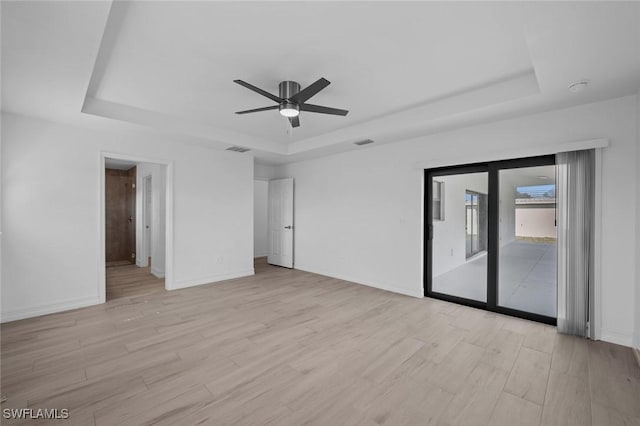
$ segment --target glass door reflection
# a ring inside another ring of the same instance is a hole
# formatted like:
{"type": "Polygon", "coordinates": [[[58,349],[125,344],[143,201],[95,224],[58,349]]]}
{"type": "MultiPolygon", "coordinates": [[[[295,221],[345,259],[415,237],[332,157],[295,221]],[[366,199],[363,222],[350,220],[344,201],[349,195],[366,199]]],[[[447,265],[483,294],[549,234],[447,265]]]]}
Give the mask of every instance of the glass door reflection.
{"type": "Polygon", "coordinates": [[[557,278],[557,254],[555,165],[504,169],[499,171],[500,199],[500,238],[498,272],[498,306],[556,318],[557,278]]]}
{"type": "Polygon", "coordinates": [[[467,190],[465,196],[465,222],[466,244],[466,252],[465,254],[467,259],[479,253],[487,250],[487,220],[488,216],[487,203],[487,195],[473,191],[467,190]]]}
{"type": "Polygon", "coordinates": [[[432,292],[482,302],[487,301],[487,246],[488,224],[488,172],[450,174],[446,175],[433,177],[432,200],[433,235],[432,244],[432,266],[433,270],[432,281],[432,292]]]}

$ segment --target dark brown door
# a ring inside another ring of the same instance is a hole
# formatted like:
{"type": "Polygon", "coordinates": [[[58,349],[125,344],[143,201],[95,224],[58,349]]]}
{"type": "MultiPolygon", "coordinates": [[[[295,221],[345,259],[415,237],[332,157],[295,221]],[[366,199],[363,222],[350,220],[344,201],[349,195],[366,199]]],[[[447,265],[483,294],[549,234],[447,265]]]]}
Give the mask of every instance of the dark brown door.
{"type": "Polygon", "coordinates": [[[116,264],[135,263],[135,223],[136,191],[135,187],[136,177],[136,167],[126,170],[106,169],[105,174],[106,218],[106,258],[107,266],[116,264]]]}

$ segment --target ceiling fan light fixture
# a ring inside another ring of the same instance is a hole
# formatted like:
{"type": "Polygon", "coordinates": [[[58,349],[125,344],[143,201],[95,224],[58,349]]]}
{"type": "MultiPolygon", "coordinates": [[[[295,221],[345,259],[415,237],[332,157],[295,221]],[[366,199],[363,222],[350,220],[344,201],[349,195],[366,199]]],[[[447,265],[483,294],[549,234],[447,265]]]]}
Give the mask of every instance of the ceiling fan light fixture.
{"type": "Polygon", "coordinates": [[[234,80],[234,82],[277,103],[276,105],[234,112],[239,115],[278,109],[281,116],[287,118],[292,128],[300,127],[299,115],[300,111],[341,116],[346,116],[349,111],[341,109],[311,104],[306,103],[309,99],[328,86],[330,82],[324,78],[320,78],[315,82],[301,90],[299,83],[292,81],[283,81],[279,83],[279,97],[241,80],[234,80]]]}
{"type": "Polygon", "coordinates": [[[299,115],[299,109],[298,105],[291,103],[284,103],[280,105],[279,111],[282,116],[287,117],[295,117],[299,115]]]}

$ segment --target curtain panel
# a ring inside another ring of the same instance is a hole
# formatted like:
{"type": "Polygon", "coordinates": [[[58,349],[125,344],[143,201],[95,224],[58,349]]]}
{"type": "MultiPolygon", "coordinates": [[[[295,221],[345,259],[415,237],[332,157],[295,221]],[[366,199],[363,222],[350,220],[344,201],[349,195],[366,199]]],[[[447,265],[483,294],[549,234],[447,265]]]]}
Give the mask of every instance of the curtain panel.
{"type": "Polygon", "coordinates": [[[557,329],[562,333],[593,338],[593,327],[589,327],[590,311],[594,290],[594,226],[595,204],[595,150],[583,150],[579,151],[558,153],[556,157],[556,177],[558,256],[558,292],[557,329]]]}

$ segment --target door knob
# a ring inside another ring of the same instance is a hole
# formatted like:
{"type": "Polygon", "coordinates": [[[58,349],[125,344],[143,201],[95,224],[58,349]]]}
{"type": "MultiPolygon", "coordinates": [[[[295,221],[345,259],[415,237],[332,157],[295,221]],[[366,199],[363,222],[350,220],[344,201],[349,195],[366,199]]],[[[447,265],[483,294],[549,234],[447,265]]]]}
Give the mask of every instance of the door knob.
{"type": "Polygon", "coordinates": [[[128,221],[131,223],[133,220],[132,216],[129,216],[128,221]]]}
{"type": "Polygon", "coordinates": [[[292,229],[292,226],[286,226],[283,228],[288,229],[292,229]]]}

